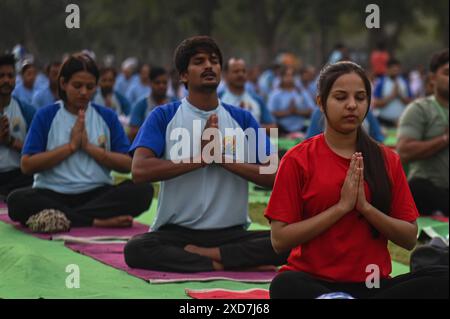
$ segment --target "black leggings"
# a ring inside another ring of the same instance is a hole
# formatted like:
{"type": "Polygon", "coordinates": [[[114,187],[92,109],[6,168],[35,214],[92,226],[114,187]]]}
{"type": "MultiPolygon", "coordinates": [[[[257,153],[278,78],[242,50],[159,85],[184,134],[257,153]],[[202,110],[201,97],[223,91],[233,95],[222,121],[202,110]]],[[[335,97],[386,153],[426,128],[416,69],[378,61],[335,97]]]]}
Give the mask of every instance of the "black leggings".
{"type": "Polygon", "coordinates": [[[150,206],[153,195],[153,188],[151,184],[134,184],[130,181],[126,181],[116,186],[107,185],[82,194],[62,194],[47,189],[29,188],[20,189],[11,193],[7,199],[8,213],[11,219],[19,222],[24,225],[29,217],[36,214],[45,209],[57,209],[64,213],[71,222],[72,227],[92,226],[94,219],[105,219],[123,215],[130,215],[135,217],[147,210],[150,206]]]}
{"type": "Polygon", "coordinates": [[[264,265],[281,265],[287,262],[288,253],[277,255],[272,248],[270,237],[270,231],[247,231],[241,227],[233,227],[224,229],[208,230],[194,230],[174,225],[167,225],[155,231],[135,236],[127,244],[124,250],[125,260],[129,267],[162,271],[185,272],[214,271],[211,259],[203,256],[185,251],[184,247],[189,244],[205,247],[219,247],[221,255],[221,262],[225,269],[231,269],[252,267],[264,265]]]}
{"type": "Polygon", "coordinates": [[[425,268],[413,273],[404,274],[391,279],[384,279],[380,280],[380,287],[371,289],[367,288],[365,283],[343,283],[331,282],[318,279],[306,273],[289,271],[278,274],[273,280],[270,287],[270,297],[273,299],[313,299],[319,297],[320,295],[335,292],[343,292],[349,294],[354,298],[371,299],[449,299],[449,268],[444,266],[437,266],[425,268]]]}
{"type": "Polygon", "coordinates": [[[436,211],[441,211],[445,216],[449,216],[449,189],[445,189],[436,187],[432,182],[426,179],[418,178],[414,178],[409,181],[409,185],[417,207],[421,215],[429,215],[436,211]]]}
{"type": "Polygon", "coordinates": [[[10,193],[16,189],[27,187],[33,185],[33,176],[23,174],[20,169],[16,169],[11,171],[0,173],[0,196],[4,196],[7,197],[10,193]]]}

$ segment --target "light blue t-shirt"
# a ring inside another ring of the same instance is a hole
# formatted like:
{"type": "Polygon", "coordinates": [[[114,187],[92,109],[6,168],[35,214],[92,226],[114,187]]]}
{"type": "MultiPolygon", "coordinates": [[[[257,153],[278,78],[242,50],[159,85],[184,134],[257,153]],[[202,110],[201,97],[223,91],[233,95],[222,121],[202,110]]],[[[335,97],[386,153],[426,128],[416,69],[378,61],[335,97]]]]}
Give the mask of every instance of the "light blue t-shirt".
{"type": "Polygon", "coordinates": [[[26,88],[22,82],[21,84],[17,85],[14,90],[12,94],[15,97],[21,101],[26,102],[24,103],[32,105],[32,100],[35,90],[34,88],[30,89],[26,88]]]}
{"type": "MultiPolygon", "coordinates": [[[[305,101],[304,97],[295,90],[289,90],[276,89],[269,97],[268,104],[268,108],[272,113],[278,111],[287,111],[290,107],[292,102],[298,110],[307,109],[315,110],[315,107],[305,101]]],[[[302,130],[304,126],[305,118],[301,116],[295,115],[291,115],[283,118],[278,118],[277,121],[283,128],[289,132],[298,132],[302,130]]]]}
{"type": "MultiPolygon", "coordinates": [[[[159,106],[154,100],[151,95],[149,96],[144,98],[139,101],[133,106],[131,114],[130,122],[130,126],[140,127],[148,116],[155,108],[159,106]]],[[[168,97],[167,101],[171,102],[175,102],[177,100],[176,99],[172,97],[168,97]]]]}
{"type": "Polygon", "coordinates": [[[133,83],[129,86],[125,95],[125,96],[130,102],[133,105],[143,98],[144,98],[150,95],[151,91],[149,85],[143,84],[139,78],[138,80],[133,83]]]}
{"type": "MultiPolygon", "coordinates": [[[[394,80],[387,76],[384,76],[376,83],[374,93],[374,97],[381,99],[385,98],[392,94],[394,87],[395,83],[397,83],[399,88],[400,94],[404,98],[412,96],[409,86],[406,80],[401,77],[398,77],[394,80]]],[[[374,114],[379,117],[391,121],[398,121],[407,106],[402,102],[400,98],[397,98],[390,102],[382,108],[378,108],[374,110],[374,114]]]]}
{"type": "MultiPolygon", "coordinates": [[[[250,221],[247,213],[248,199],[248,185],[247,181],[217,165],[210,165],[183,175],[161,182],[161,187],[159,195],[157,215],[151,229],[156,230],[165,224],[173,224],[192,229],[220,229],[236,226],[248,227],[250,221]]],[[[159,159],[172,160],[193,157],[200,154],[200,138],[209,115],[217,114],[219,121],[219,130],[226,144],[232,137],[226,129],[236,129],[241,132],[247,129],[258,131],[259,125],[249,112],[220,102],[218,107],[211,111],[203,111],[190,104],[186,98],[181,101],[159,106],[150,113],[137,135],[129,152],[133,152],[138,148],[142,147],[152,150],[159,159]],[[176,153],[177,146],[181,146],[183,150],[187,150],[185,154],[176,153]],[[183,133],[187,138],[181,138],[183,133]]],[[[260,163],[265,157],[274,152],[264,130],[260,130],[261,135],[257,136],[253,150],[244,147],[244,152],[235,155],[246,162],[253,162],[260,163]],[[262,152],[262,157],[257,155],[262,152]]],[[[249,144],[250,139],[244,139],[249,144]]]]}
{"type": "MultiPolygon", "coordinates": [[[[78,151],[53,168],[34,175],[34,188],[42,188],[65,194],[80,194],[102,186],[113,184],[109,169],[102,166],[82,150],[78,151]]],[[[52,105],[39,109],[34,118],[27,136],[22,153],[26,155],[31,155],[52,150],[69,143],[72,129],[78,117],[65,110],[62,100],[52,105]]],[[[129,146],[129,142],[116,114],[111,109],[90,103],[86,110],[86,126],[89,142],[113,152],[127,153],[129,146]]]]}
{"type": "Polygon", "coordinates": [[[250,112],[257,121],[261,124],[270,124],[275,122],[268,110],[261,98],[253,95],[246,91],[240,95],[236,95],[232,93],[229,89],[225,89],[222,93],[219,93],[219,96],[222,102],[233,106],[240,107],[250,112]]]}
{"type": "MultiPolygon", "coordinates": [[[[124,96],[117,92],[113,92],[112,97],[112,104],[110,108],[119,115],[123,115],[127,116],[130,114],[131,110],[131,106],[129,102],[124,96]]],[[[101,93],[101,90],[99,89],[94,96],[92,100],[95,104],[103,106],[106,106],[104,98],[101,93]]]]}
{"type": "Polygon", "coordinates": [[[139,81],[139,76],[136,74],[132,75],[129,79],[126,79],[122,72],[117,76],[114,87],[114,91],[118,92],[124,96],[126,96],[126,93],[129,87],[137,81],[139,81]]]}
{"type": "MultiPolygon", "coordinates": [[[[16,98],[11,98],[10,103],[4,110],[3,114],[0,113],[0,117],[5,114],[8,119],[9,125],[10,135],[15,138],[21,141],[24,141],[29,127],[35,112],[34,108],[24,103],[20,102],[16,98]]],[[[20,164],[21,154],[17,151],[3,145],[0,145],[0,172],[8,172],[20,168],[20,164]]]]}
{"type": "Polygon", "coordinates": [[[32,105],[37,109],[53,104],[57,101],[57,98],[54,96],[49,87],[48,87],[34,93],[32,100],[32,105]]]}

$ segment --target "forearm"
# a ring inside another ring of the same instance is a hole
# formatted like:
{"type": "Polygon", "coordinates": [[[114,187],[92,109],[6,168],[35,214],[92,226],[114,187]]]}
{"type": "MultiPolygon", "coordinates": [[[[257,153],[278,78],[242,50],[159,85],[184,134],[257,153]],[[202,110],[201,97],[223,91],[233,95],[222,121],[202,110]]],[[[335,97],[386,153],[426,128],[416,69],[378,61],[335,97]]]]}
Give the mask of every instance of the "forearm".
{"type": "Polygon", "coordinates": [[[394,99],[394,97],[390,96],[391,97],[381,98],[374,99],[374,107],[378,108],[382,108],[384,107],[394,99]]]}
{"type": "Polygon", "coordinates": [[[319,214],[305,220],[295,223],[286,225],[276,230],[275,232],[272,226],[272,244],[274,248],[278,253],[286,251],[312,240],[330,228],[344,216],[347,212],[343,211],[337,204],[319,214]]]}
{"type": "Polygon", "coordinates": [[[285,110],[287,111],[276,111],[272,112],[272,115],[277,118],[282,118],[287,117],[292,115],[292,112],[289,110],[285,110]]]}
{"type": "Polygon", "coordinates": [[[376,229],[385,237],[389,240],[398,245],[406,249],[411,250],[415,247],[416,243],[417,235],[417,226],[409,222],[390,217],[377,209],[373,206],[371,204],[368,208],[361,212],[370,224],[376,229]]]}
{"type": "Polygon", "coordinates": [[[413,99],[412,99],[408,97],[406,97],[400,96],[400,98],[403,104],[407,105],[412,102],[413,99]]]}
{"type": "Polygon", "coordinates": [[[276,174],[276,167],[274,172],[271,174],[263,174],[261,169],[264,169],[265,165],[252,164],[246,163],[224,163],[220,164],[223,168],[241,177],[246,180],[250,181],[258,185],[269,188],[272,188],[275,180],[276,174]]]}
{"type": "Polygon", "coordinates": [[[18,139],[14,139],[14,140],[11,146],[12,149],[20,153],[22,151],[23,145],[23,141],[22,141],[18,139]]]}
{"type": "Polygon", "coordinates": [[[72,155],[74,151],[69,144],[65,144],[53,150],[40,153],[29,156],[26,155],[22,157],[21,164],[21,168],[24,174],[28,174],[29,175],[33,174],[50,169],[59,164],[67,158],[72,155]]]}
{"type": "Polygon", "coordinates": [[[123,173],[129,173],[131,170],[131,165],[132,159],[127,154],[123,154],[114,152],[110,152],[104,149],[94,145],[90,144],[84,149],[86,153],[96,160],[96,162],[105,167],[109,169],[117,171],[123,173]]]}
{"type": "Polygon", "coordinates": [[[424,159],[428,158],[432,156],[436,153],[447,147],[448,147],[448,140],[443,136],[445,135],[441,135],[427,141],[418,141],[414,140],[406,141],[400,141],[398,145],[397,150],[403,162],[407,162],[411,161],[424,159]]]}
{"type": "Polygon", "coordinates": [[[310,109],[300,109],[302,110],[298,110],[297,109],[296,114],[303,117],[310,117],[312,113],[312,110],[310,109]]]}
{"type": "Polygon", "coordinates": [[[139,128],[134,126],[130,126],[129,129],[128,138],[129,136],[130,142],[133,142],[138,132],[139,128]]]}
{"type": "Polygon", "coordinates": [[[132,174],[134,183],[149,182],[154,182],[168,180],[190,172],[205,166],[202,162],[198,163],[192,159],[186,163],[175,163],[169,160],[164,160],[157,158],[137,158],[135,157],[132,162],[132,174]]]}

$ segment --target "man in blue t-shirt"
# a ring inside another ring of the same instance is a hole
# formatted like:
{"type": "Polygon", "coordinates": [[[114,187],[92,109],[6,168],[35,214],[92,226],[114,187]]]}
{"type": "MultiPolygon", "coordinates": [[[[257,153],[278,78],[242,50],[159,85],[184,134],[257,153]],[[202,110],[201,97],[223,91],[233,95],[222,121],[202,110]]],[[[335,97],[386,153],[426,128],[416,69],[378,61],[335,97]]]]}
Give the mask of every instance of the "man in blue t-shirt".
{"type": "Polygon", "coordinates": [[[244,88],[247,81],[247,72],[245,62],[243,59],[235,58],[231,58],[225,64],[224,71],[226,83],[225,91],[219,92],[219,97],[224,103],[239,107],[248,111],[249,111],[261,126],[267,129],[276,128],[274,121],[264,102],[260,97],[249,92],[244,88]]]}
{"type": "Polygon", "coordinates": [[[285,134],[305,131],[308,126],[304,123],[311,115],[313,111],[317,108],[312,99],[307,99],[299,92],[295,86],[294,75],[295,71],[291,68],[283,68],[281,74],[281,81],[280,88],[272,92],[268,101],[268,107],[272,114],[276,119],[281,134],[285,134]]]}
{"type": "Polygon", "coordinates": [[[111,109],[120,117],[129,117],[131,110],[131,105],[129,101],[123,95],[118,92],[114,90],[114,86],[116,78],[116,73],[115,69],[111,68],[104,68],[100,70],[100,75],[98,89],[96,93],[93,98],[93,103],[107,107],[111,109]]]}
{"type": "Polygon", "coordinates": [[[169,80],[167,71],[163,68],[159,67],[152,67],[150,74],[150,83],[151,93],[136,103],[132,110],[129,128],[129,137],[132,142],[137,134],[139,129],[142,125],[150,113],[158,106],[166,104],[175,101],[175,99],[167,96],[168,84],[169,80]]]}
{"type": "Polygon", "coordinates": [[[48,79],[49,85],[35,92],[32,99],[32,104],[36,109],[53,104],[55,102],[59,99],[58,97],[58,93],[57,89],[58,83],[57,84],[58,75],[61,64],[60,62],[53,62],[47,66],[46,72],[48,79]]]}
{"type": "Polygon", "coordinates": [[[288,254],[277,255],[272,248],[269,231],[247,231],[250,221],[248,215],[248,181],[267,187],[273,186],[278,162],[276,151],[271,147],[269,139],[248,111],[222,103],[218,98],[216,89],[220,81],[222,54],[213,39],[207,36],[198,36],[184,40],[175,51],[175,63],[181,80],[188,89],[188,96],[182,100],[161,106],[152,111],[139,131],[130,150],[134,154],[132,169],[133,181],[138,182],[162,181],[157,215],[149,233],[138,235],[128,242],[124,250],[126,263],[131,267],[164,271],[185,272],[196,272],[229,269],[274,269],[274,265],[284,264],[288,254]]]}
{"type": "Polygon", "coordinates": [[[139,74],[138,80],[133,82],[129,87],[126,92],[125,97],[130,101],[131,105],[133,105],[143,98],[150,94],[149,78],[151,67],[147,64],[143,64],[140,69],[139,74]]]}
{"type": "Polygon", "coordinates": [[[128,89],[135,81],[138,81],[138,75],[134,74],[137,66],[137,58],[131,57],[123,61],[120,74],[118,75],[114,86],[114,90],[125,96],[128,89]]]}
{"type": "Polygon", "coordinates": [[[22,83],[16,86],[13,92],[13,96],[22,101],[28,104],[31,104],[33,95],[35,92],[35,82],[37,75],[37,70],[35,66],[31,63],[27,63],[21,68],[21,73],[22,83]]]}
{"type": "Polygon", "coordinates": [[[386,76],[380,77],[377,81],[374,91],[374,108],[375,106],[374,114],[379,120],[381,125],[388,127],[397,127],[398,121],[407,106],[412,100],[412,94],[408,83],[401,75],[401,65],[399,61],[393,58],[388,63],[388,67],[386,76]]]}
{"type": "Polygon", "coordinates": [[[20,168],[21,152],[24,140],[35,112],[34,108],[11,96],[15,85],[15,60],[13,55],[4,55],[0,57],[0,200],[5,199],[7,195],[15,189],[32,185],[32,176],[23,175],[20,168]]]}

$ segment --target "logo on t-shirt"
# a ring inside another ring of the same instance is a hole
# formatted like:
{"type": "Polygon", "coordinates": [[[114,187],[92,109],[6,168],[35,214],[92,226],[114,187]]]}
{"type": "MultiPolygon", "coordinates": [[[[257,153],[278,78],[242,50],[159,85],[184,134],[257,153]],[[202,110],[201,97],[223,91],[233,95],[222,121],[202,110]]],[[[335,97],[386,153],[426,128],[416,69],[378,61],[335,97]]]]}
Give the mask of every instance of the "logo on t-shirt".
{"type": "Polygon", "coordinates": [[[12,120],[12,130],[15,134],[16,133],[20,131],[20,127],[21,121],[19,117],[17,117],[12,120]]]}
{"type": "Polygon", "coordinates": [[[236,136],[225,136],[223,140],[223,148],[224,155],[232,156],[234,158],[236,154],[236,136]]]}
{"type": "Polygon", "coordinates": [[[104,135],[102,135],[98,137],[98,146],[102,148],[106,148],[106,136],[104,135]]]}

